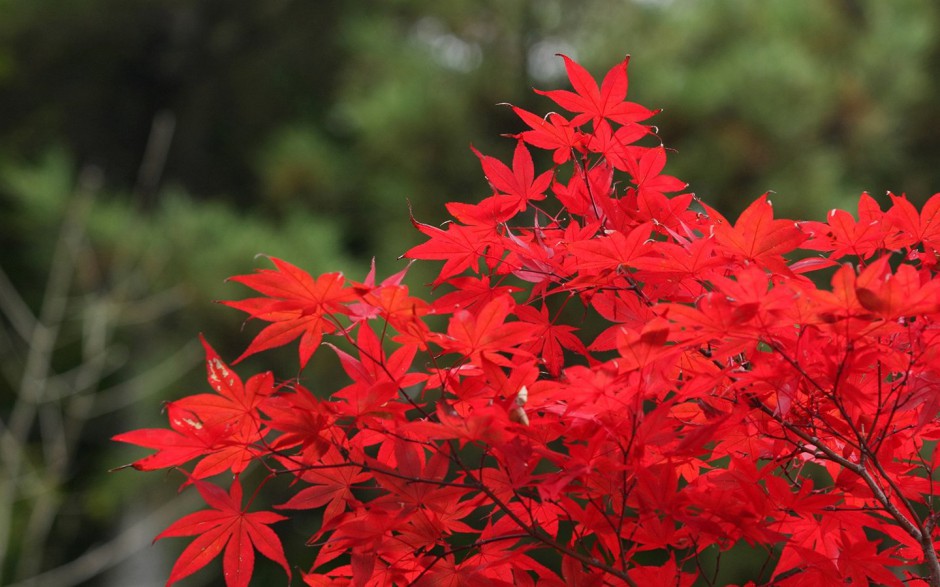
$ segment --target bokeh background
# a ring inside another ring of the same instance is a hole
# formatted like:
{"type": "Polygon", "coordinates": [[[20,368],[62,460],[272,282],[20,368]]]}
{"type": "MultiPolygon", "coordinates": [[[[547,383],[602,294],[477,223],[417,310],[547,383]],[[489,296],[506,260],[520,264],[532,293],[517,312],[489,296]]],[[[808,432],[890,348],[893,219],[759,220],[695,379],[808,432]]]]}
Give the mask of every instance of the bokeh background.
{"type": "MultiPolygon", "coordinates": [[[[401,268],[398,256],[421,239],[409,224],[409,210],[428,224],[443,221],[445,201],[486,197],[487,187],[469,144],[495,156],[509,156],[514,142],[499,135],[523,130],[502,101],[543,113],[551,104],[530,91],[565,84],[559,52],[573,56],[598,75],[630,53],[630,97],[646,106],[664,109],[655,121],[671,154],[669,169],[705,200],[732,218],[758,195],[771,190],[778,214],[821,220],[830,207],[853,208],[859,193],[905,192],[918,203],[940,188],[940,9],[935,0],[448,0],[0,0],[0,585],[162,585],[184,541],[149,542],[168,522],[196,506],[188,492],[177,497],[178,475],[112,470],[145,452],[108,441],[113,434],[133,428],[164,425],[160,402],[206,390],[196,335],[202,331],[224,357],[235,358],[249,341],[240,314],[212,302],[247,293],[224,278],[265,265],[257,254],[278,255],[313,272],[340,270],[361,279],[372,256],[385,276],[401,268]]],[[[289,377],[290,361],[270,353],[241,371],[272,367],[289,377]]],[[[309,368],[303,377],[328,389],[335,365],[309,368]]],[[[183,586],[218,584],[219,563],[182,582],[183,586]]],[[[283,584],[283,572],[259,559],[259,584],[283,584]]],[[[428,282],[433,267],[413,270],[412,282],[428,282]]],[[[279,529],[298,539],[308,533],[300,523],[279,529]]],[[[724,579],[744,581],[747,571],[730,570],[724,579]]],[[[297,552],[294,561],[310,562],[311,553],[297,552]]]]}

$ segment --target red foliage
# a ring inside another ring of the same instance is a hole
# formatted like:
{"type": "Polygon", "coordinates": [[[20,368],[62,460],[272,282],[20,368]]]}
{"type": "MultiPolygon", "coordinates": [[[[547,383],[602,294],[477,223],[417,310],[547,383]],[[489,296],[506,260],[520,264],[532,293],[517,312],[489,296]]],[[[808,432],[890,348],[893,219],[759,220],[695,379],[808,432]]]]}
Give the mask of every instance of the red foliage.
{"type": "Polygon", "coordinates": [[[252,573],[255,549],[288,569],[277,536],[267,527],[284,516],[241,510],[241,479],[291,478],[279,510],[318,510],[320,522],[308,532],[312,560],[303,576],[307,585],[686,585],[715,583],[702,558],[745,544],[766,554],[752,585],[928,584],[940,587],[933,481],[940,428],[940,308],[938,194],[918,213],[904,197],[893,197],[886,212],[867,194],[860,199],[858,222],[847,212],[833,211],[824,223],[777,219],[766,196],[752,203],[733,224],[691,195],[680,180],[663,174],[667,152],[644,123],[654,112],[627,101],[626,60],[609,71],[600,87],[577,63],[564,58],[574,91],[541,92],[573,115],[541,117],[514,107],[528,128],[519,134],[511,166],[477,152],[494,194],[480,202],[447,205],[455,219],[445,230],[415,222],[427,239],[404,256],[445,262],[434,284],[448,290],[432,304],[412,296],[399,273],[377,285],[373,272],[360,284],[333,272],[316,278],[279,259],[272,268],[234,279],[262,296],[226,304],[268,323],[241,356],[300,341],[300,367],[330,346],[350,379],[346,385],[313,393],[296,380],[276,383],[270,372],[242,380],[206,345],[209,380],[213,391],[169,403],[170,429],[127,432],[116,439],[158,450],[134,463],[139,470],[182,467],[212,509],[180,519],[159,537],[196,535],[170,576],[170,583],[202,567],[225,548],[224,567],[228,585],[244,585],[252,573]],[[551,151],[554,167],[537,174],[529,148],[551,151]],[[204,479],[228,472],[229,494],[204,479]],[[787,257],[802,246],[802,260],[787,257]]]}

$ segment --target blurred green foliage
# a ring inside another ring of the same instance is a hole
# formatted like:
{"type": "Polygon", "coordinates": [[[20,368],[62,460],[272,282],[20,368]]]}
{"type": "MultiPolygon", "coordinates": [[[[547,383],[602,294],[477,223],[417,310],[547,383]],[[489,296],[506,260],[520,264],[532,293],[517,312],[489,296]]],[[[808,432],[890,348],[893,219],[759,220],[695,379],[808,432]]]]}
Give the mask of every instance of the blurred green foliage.
{"type": "MultiPolygon", "coordinates": [[[[470,144],[493,156],[508,156],[514,142],[499,135],[523,130],[501,101],[542,112],[552,105],[530,91],[566,83],[558,51],[571,55],[598,75],[630,53],[631,98],[664,111],[654,120],[672,153],[669,170],[710,203],[733,217],[758,195],[771,189],[780,214],[819,218],[830,208],[849,204],[865,189],[880,197],[890,188],[921,202],[940,187],[940,107],[940,9],[933,0],[761,0],[507,0],[307,2],[296,0],[0,0],[0,267],[11,285],[0,298],[0,404],[5,460],[20,455],[22,477],[3,479],[6,496],[16,500],[5,534],[26,533],[33,540],[7,542],[0,582],[10,584],[59,567],[122,534],[131,504],[151,512],[173,492],[151,476],[104,473],[133,454],[107,441],[116,431],[160,423],[159,402],[202,387],[195,333],[203,331],[225,357],[238,356],[247,340],[238,317],[211,301],[245,295],[223,279],[265,264],[256,254],[277,255],[313,271],[340,270],[361,279],[374,255],[381,275],[399,269],[398,255],[419,240],[409,223],[409,207],[418,219],[434,224],[445,219],[444,202],[489,195],[470,144]],[[27,361],[35,348],[22,308],[36,319],[48,306],[59,235],[77,221],[76,253],[66,262],[65,314],[48,355],[47,383],[64,382],[69,394],[43,390],[19,446],[5,428],[23,400],[27,361]],[[77,426],[67,462],[48,476],[51,413],[77,426]],[[91,385],[77,376],[96,364],[87,351],[97,335],[107,356],[91,385]],[[79,217],[74,204],[82,192],[87,205],[79,217]]],[[[88,572],[87,584],[117,583],[122,574],[109,570],[130,554],[88,572]]],[[[412,281],[429,282],[434,269],[417,266],[412,281]]],[[[156,569],[146,581],[161,582],[166,569],[156,569]]]]}

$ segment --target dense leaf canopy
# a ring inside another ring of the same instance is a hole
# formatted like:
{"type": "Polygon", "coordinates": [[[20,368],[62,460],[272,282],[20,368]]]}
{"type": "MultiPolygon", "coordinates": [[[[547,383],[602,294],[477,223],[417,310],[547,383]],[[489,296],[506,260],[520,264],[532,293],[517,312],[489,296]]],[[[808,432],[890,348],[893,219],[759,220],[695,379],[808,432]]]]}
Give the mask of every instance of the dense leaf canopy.
{"type": "Polygon", "coordinates": [[[196,534],[170,575],[170,583],[195,571],[223,551],[227,585],[248,585],[257,550],[289,571],[280,541],[267,526],[284,518],[279,513],[241,510],[241,480],[254,465],[259,491],[278,476],[292,479],[280,511],[317,510],[322,518],[308,530],[312,561],[303,576],[307,585],[624,585],[716,583],[702,557],[747,545],[761,552],[762,563],[749,585],[940,584],[934,505],[935,441],[940,438],[940,257],[933,235],[940,193],[920,211],[896,195],[885,212],[863,194],[858,221],[835,210],[824,223],[779,219],[766,194],[749,205],[734,222],[684,191],[685,183],[665,174],[666,153],[651,125],[653,111],[627,101],[627,59],[610,69],[600,87],[578,63],[563,57],[573,90],[542,92],[566,111],[543,117],[514,107],[526,129],[515,135],[512,167],[477,153],[493,193],[477,203],[450,204],[454,219],[444,230],[414,222],[427,239],[404,253],[410,260],[445,261],[433,285],[449,292],[435,304],[413,295],[399,273],[377,284],[372,271],[360,283],[333,272],[315,278],[286,261],[234,279],[262,296],[225,303],[266,324],[237,360],[299,340],[300,369],[332,348],[350,384],[316,394],[297,378],[275,383],[271,371],[243,380],[206,344],[208,380],[215,393],[189,396],[167,404],[171,430],[136,430],[115,438],[159,451],[132,464],[143,471],[179,465],[213,509],[183,517],[159,537],[196,534]],[[530,148],[552,153],[550,170],[536,173],[530,148]],[[227,471],[231,497],[206,479],[227,471]],[[583,329],[590,315],[608,326],[598,334],[583,329]]]}

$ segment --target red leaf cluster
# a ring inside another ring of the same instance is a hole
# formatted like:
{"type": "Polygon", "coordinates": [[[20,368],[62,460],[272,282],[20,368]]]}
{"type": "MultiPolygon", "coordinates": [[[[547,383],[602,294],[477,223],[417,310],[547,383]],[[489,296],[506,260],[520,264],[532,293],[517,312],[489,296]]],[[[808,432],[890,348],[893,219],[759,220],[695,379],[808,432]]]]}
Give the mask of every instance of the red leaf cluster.
{"type": "Polygon", "coordinates": [[[241,357],[299,341],[299,366],[335,355],[349,380],[333,389],[256,374],[244,382],[206,345],[209,382],[214,391],[168,403],[169,429],[127,432],[116,439],[158,451],[133,463],[137,469],[183,468],[211,509],[182,518],[159,537],[196,535],[170,575],[170,583],[200,568],[223,550],[228,585],[247,585],[257,550],[289,571],[279,540],[268,526],[285,516],[241,509],[241,479],[289,477],[279,511],[316,510],[319,517],[304,516],[311,553],[303,578],[307,585],[687,585],[716,582],[703,560],[745,544],[765,555],[754,585],[940,584],[934,495],[940,406],[940,194],[918,211],[903,197],[892,196],[885,211],[867,194],[860,198],[859,218],[834,210],[823,223],[777,219],[766,195],[756,200],[733,223],[686,192],[683,182],[663,173],[667,155],[647,121],[656,113],[627,100],[627,60],[613,67],[599,86],[581,66],[564,57],[573,90],[539,91],[567,112],[544,117],[513,107],[527,128],[518,134],[511,166],[476,152],[493,193],[478,203],[450,203],[453,220],[445,229],[414,222],[427,239],[404,254],[410,259],[444,261],[434,285],[444,292],[431,303],[413,296],[402,282],[404,270],[376,285],[374,270],[360,283],[335,273],[314,277],[277,258],[273,268],[233,278],[261,296],[227,304],[266,324],[241,357]],[[550,151],[553,167],[537,174],[532,149],[550,151]],[[228,494],[205,479],[224,473],[234,477],[228,494]]]}

